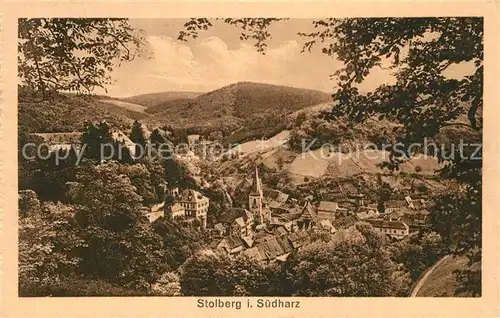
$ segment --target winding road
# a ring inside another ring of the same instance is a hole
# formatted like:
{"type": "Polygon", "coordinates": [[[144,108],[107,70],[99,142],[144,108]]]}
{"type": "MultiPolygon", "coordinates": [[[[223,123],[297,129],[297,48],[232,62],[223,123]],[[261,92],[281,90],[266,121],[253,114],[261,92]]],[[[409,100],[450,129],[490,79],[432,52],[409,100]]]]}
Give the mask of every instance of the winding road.
{"type": "Polygon", "coordinates": [[[418,281],[411,293],[410,297],[417,297],[418,292],[426,281],[429,276],[433,273],[435,269],[447,259],[450,255],[446,255],[435,263],[432,267],[427,270],[418,281]]]}

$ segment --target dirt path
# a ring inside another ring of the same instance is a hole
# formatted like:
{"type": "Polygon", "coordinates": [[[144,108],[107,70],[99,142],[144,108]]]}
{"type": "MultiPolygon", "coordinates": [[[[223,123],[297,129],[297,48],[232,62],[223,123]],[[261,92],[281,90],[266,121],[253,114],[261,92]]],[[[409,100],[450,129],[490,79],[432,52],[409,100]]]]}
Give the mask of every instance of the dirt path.
{"type": "Polygon", "coordinates": [[[417,297],[417,295],[419,291],[427,279],[439,265],[443,263],[450,255],[446,255],[438,261],[430,268],[429,268],[419,280],[413,289],[411,293],[410,297],[417,297]]]}

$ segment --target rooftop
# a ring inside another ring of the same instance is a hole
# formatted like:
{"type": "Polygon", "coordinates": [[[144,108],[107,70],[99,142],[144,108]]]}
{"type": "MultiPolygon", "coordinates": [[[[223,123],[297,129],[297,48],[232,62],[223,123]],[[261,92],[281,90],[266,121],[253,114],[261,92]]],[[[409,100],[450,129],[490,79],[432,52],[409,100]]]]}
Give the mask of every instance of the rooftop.
{"type": "Polygon", "coordinates": [[[370,219],[365,221],[369,222],[372,226],[379,228],[396,229],[404,230],[408,230],[408,225],[403,222],[399,221],[392,221],[380,219],[370,219]]]}

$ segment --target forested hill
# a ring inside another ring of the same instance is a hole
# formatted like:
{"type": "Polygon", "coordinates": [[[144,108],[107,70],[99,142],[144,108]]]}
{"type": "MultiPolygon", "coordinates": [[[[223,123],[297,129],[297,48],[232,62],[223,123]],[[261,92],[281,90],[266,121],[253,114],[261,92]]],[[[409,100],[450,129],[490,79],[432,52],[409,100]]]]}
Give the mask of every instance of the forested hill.
{"type": "Polygon", "coordinates": [[[186,127],[195,126],[200,124],[217,126],[220,122],[238,129],[242,121],[251,117],[276,115],[281,116],[314,105],[330,101],[330,95],[319,91],[275,85],[247,82],[238,82],[199,96],[193,99],[184,98],[168,101],[150,108],[148,112],[155,112],[154,116],[147,118],[154,125],[161,125],[167,121],[174,125],[181,125],[186,127]]]}
{"type": "Polygon", "coordinates": [[[127,116],[119,107],[109,108],[105,106],[97,100],[93,98],[86,98],[75,96],[59,95],[50,100],[38,102],[33,100],[29,102],[20,100],[18,104],[18,124],[20,129],[26,132],[66,132],[83,130],[86,122],[92,122],[105,120],[113,127],[124,129],[130,127],[133,120],[127,116]]]}
{"type": "Polygon", "coordinates": [[[185,98],[190,99],[195,98],[204,93],[198,92],[182,92],[166,91],[168,92],[153,93],[137,95],[120,99],[124,101],[138,104],[148,108],[168,101],[173,100],[185,98]]]}

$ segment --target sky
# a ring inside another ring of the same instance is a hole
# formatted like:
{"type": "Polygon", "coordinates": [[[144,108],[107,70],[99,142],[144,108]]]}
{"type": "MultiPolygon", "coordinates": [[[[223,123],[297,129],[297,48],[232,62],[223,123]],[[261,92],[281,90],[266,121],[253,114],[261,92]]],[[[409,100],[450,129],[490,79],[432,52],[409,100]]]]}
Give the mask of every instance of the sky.
{"type": "MultiPolygon", "coordinates": [[[[276,23],[269,30],[272,35],[264,56],[258,52],[251,41],[243,41],[239,39],[240,29],[219,21],[214,22],[214,26],[207,31],[201,32],[199,38],[183,42],[176,39],[187,19],[141,19],[130,21],[133,27],[143,30],[147,43],[148,54],[130,62],[124,63],[112,73],[112,79],[116,83],[107,87],[109,96],[124,97],[141,94],[169,91],[181,91],[208,92],[241,81],[249,81],[313,89],[331,93],[335,83],[330,80],[329,76],[342,66],[341,62],[316,50],[301,54],[302,45],[307,40],[297,35],[298,32],[305,32],[313,30],[312,19],[292,19],[276,23]]],[[[377,69],[363,85],[365,89],[373,88],[382,82],[390,81],[390,75],[377,69]]]]}
{"type": "MultiPolygon", "coordinates": [[[[112,73],[113,85],[107,86],[109,96],[124,97],[141,94],[172,91],[208,92],[241,81],[249,81],[313,89],[333,93],[335,84],[328,76],[343,66],[342,62],[323,54],[318,49],[301,54],[302,45],[307,39],[297,35],[298,32],[313,31],[312,19],[293,19],[277,22],[268,29],[272,36],[268,43],[265,56],[257,52],[251,41],[241,41],[239,37],[241,30],[234,26],[226,24],[222,21],[213,21],[214,26],[206,31],[202,31],[197,39],[191,39],[186,42],[178,41],[177,37],[187,19],[134,19],[129,22],[133,27],[143,31],[146,40],[147,54],[132,61],[124,63],[112,73]]],[[[375,68],[359,87],[363,91],[369,91],[384,83],[390,83],[394,81],[388,70],[375,68]]]]}

